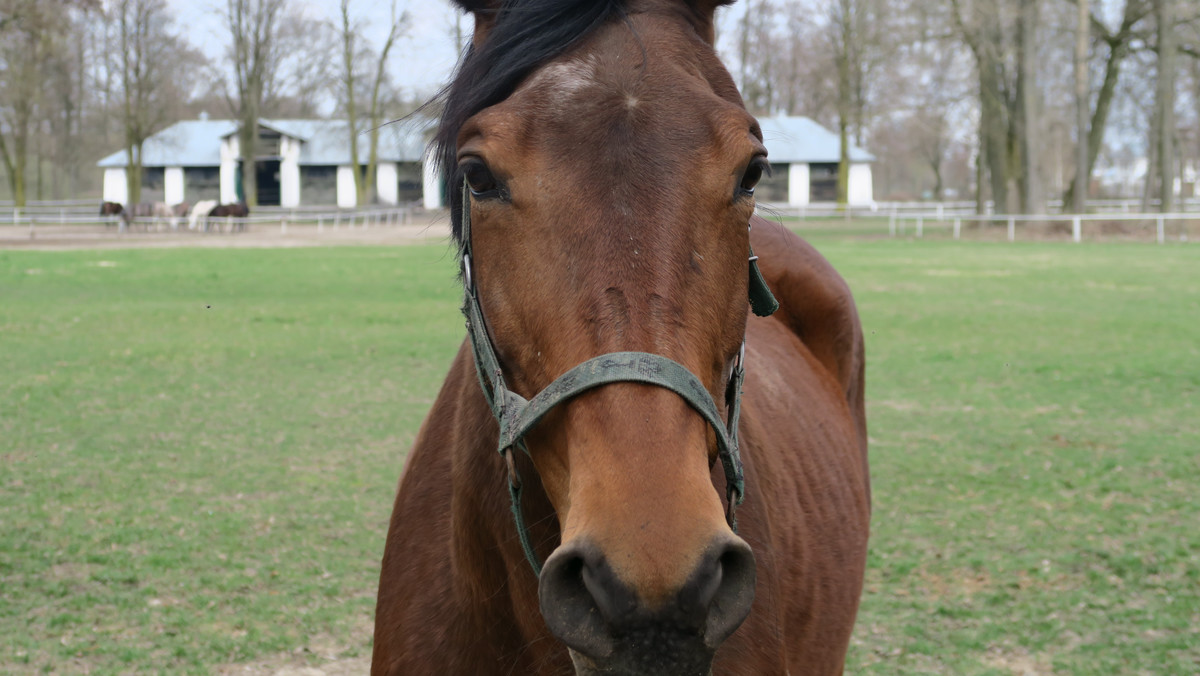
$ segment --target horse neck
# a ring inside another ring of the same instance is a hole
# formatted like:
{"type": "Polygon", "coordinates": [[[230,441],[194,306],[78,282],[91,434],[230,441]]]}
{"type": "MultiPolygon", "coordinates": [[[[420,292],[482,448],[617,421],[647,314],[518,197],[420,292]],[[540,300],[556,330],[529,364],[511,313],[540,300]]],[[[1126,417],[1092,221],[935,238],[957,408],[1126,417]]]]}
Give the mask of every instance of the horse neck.
{"type": "MultiPolygon", "coordinates": [[[[466,607],[477,613],[477,630],[487,630],[501,617],[507,625],[512,625],[515,608],[516,629],[525,643],[547,634],[540,614],[538,598],[538,578],[526,558],[515,530],[507,485],[507,467],[498,452],[498,426],[482,395],[469,348],[464,343],[449,377],[455,382],[452,440],[442,447],[452,449],[452,492],[448,535],[458,586],[457,592],[466,607]]],[[[536,547],[543,560],[559,543],[558,521],[531,461],[521,453],[515,460],[523,482],[523,511],[536,547]]]]}

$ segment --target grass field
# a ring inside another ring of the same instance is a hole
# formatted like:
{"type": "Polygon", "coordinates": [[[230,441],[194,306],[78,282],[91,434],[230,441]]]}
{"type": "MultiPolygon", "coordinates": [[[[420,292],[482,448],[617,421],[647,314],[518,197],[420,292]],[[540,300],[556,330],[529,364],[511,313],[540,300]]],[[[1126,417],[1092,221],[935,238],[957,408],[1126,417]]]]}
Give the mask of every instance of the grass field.
{"type": "MultiPolygon", "coordinates": [[[[0,673],[209,673],[221,665],[308,649],[313,660],[368,652],[377,568],[393,492],[405,452],[463,333],[450,251],[437,245],[390,248],[0,252],[0,673]]],[[[868,336],[868,390],[875,504],[870,569],[847,673],[910,674],[1200,674],[1200,410],[1200,250],[1193,246],[952,243],[854,239],[818,234],[813,240],[845,274],[855,290],[868,336]]]]}

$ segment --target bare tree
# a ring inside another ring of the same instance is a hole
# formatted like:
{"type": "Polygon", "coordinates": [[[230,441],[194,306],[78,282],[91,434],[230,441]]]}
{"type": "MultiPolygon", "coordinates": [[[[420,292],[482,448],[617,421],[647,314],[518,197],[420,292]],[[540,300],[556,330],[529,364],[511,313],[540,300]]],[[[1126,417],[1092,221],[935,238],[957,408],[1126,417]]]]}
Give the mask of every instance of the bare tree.
{"type": "Polygon", "coordinates": [[[1158,66],[1155,111],[1157,137],[1154,141],[1156,145],[1158,171],[1160,206],[1161,212],[1169,212],[1173,210],[1175,169],[1174,162],[1175,114],[1175,60],[1176,52],[1174,8],[1172,0],[1155,0],[1155,12],[1157,27],[1157,46],[1158,66]]]}
{"type": "Polygon", "coordinates": [[[1014,12],[1010,2],[986,0],[951,0],[952,16],[960,35],[974,56],[979,80],[980,142],[980,158],[987,170],[993,200],[998,211],[1011,213],[1019,210],[1032,211],[1042,206],[1033,202],[1037,191],[1029,184],[1038,181],[1031,152],[1035,130],[1036,86],[1032,79],[1033,47],[1036,43],[1037,14],[1035,0],[1020,0],[1019,8],[1014,12]]]}
{"type": "MultiPolygon", "coordinates": [[[[1074,213],[1084,213],[1087,194],[1089,145],[1088,140],[1088,50],[1090,17],[1088,0],[1077,0],[1077,16],[1076,39],[1074,56],[1075,74],[1076,138],[1076,171],[1074,181],[1072,209],[1074,213]]],[[[1064,209],[1068,203],[1064,201],[1064,209]]]]}
{"type": "MultiPolygon", "coordinates": [[[[1140,37],[1143,21],[1150,13],[1151,7],[1149,0],[1125,0],[1120,25],[1114,30],[1109,29],[1096,14],[1096,7],[1089,7],[1090,30],[1096,37],[1096,45],[1106,50],[1101,84],[1096,96],[1086,134],[1086,147],[1088,152],[1082,184],[1086,187],[1089,183],[1102,147],[1112,105],[1118,86],[1124,62],[1133,49],[1133,43],[1140,37]]],[[[1075,204],[1075,183],[1071,183],[1063,197],[1063,204],[1075,204]]]]}
{"type": "Polygon", "coordinates": [[[343,65],[341,76],[348,124],[350,156],[358,204],[369,203],[376,179],[378,155],[379,128],[382,122],[381,90],[387,75],[386,67],[389,54],[395,43],[404,32],[408,23],[407,13],[399,12],[395,0],[391,4],[389,29],[377,56],[371,50],[358,45],[358,36],[362,31],[361,22],[352,21],[350,14],[350,0],[342,0],[340,8],[341,24],[342,59],[343,65]],[[369,126],[368,133],[368,157],[364,172],[359,159],[360,112],[358,106],[359,88],[363,83],[364,76],[359,73],[362,62],[374,57],[373,72],[369,84],[368,104],[365,112],[369,126]]]}
{"type": "Polygon", "coordinates": [[[35,117],[42,98],[41,79],[50,44],[49,37],[55,26],[49,7],[34,0],[4,0],[0,7],[0,62],[4,63],[3,77],[0,81],[0,157],[3,161],[14,203],[19,207],[26,204],[26,183],[31,140],[40,121],[35,117]]]}
{"type": "Polygon", "coordinates": [[[167,122],[169,114],[167,102],[164,98],[167,79],[172,76],[173,53],[177,52],[176,37],[169,32],[169,18],[164,0],[118,0],[112,10],[119,41],[118,63],[116,67],[121,94],[121,117],[127,165],[126,172],[129,203],[140,203],[143,174],[143,150],[145,141],[167,122]]]}
{"type": "Polygon", "coordinates": [[[239,120],[239,150],[242,166],[242,184],[244,199],[251,206],[257,206],[257,188],[256,165],[259,118],[262,112],[265,97],[272,85],[280,62],[279,37],[281,18],[288,0],[227,0],[225,16],[231,32],[232,41],[228,55],[233,71],[237,101],[231,103],[239,120]]]}

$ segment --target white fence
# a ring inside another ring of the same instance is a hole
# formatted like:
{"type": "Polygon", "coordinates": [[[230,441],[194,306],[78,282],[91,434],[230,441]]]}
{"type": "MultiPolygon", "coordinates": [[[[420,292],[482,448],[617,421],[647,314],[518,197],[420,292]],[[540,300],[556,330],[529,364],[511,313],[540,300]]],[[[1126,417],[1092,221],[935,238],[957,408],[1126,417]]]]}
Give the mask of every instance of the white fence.
{"type": "Polygon", "coordinates": [[[1095,228],[1097,224],[1108,226],[1120,223],[1132,223],[1135,230],[1121,234],[1136,235],[1138,229],[1147,229],[1153,224],[1154,239],[1162,245],[1170,238],[1186,243],[1189,239],[1188,225],[1200,223],[1200,213],[1137,214],[1139,213],[1040,215],[949,215],[933,213],[903,214],[892,212],[889,216],[889,236],[907,235],[907,225],[912,222],[914,235],[918,238],[924,237],[927,230],[934,229],[951,232],[954,239],[961,239],[964,227],[989,228],[990,224],[1004,223],[1007,241],[1016,241],[1018,223],[1027,226],[1036,224],[1048,230],[1052,224],[1069,225],[1071,241],[1081,242],[1086,228],[1095,228]]]}
{"type": "MultiPolygon", "coordinates": [[[[993,202],[985,202],[981,215],[975,201],[945,201],[941,202],[876,202],[865,205],[849,205],[843,206],[829,202],[815,203],[804,205],[791,205],[779,203],[763,203],[758,206],[767,214],[800,219],[853,218],[912,217],[920,216],[926,219],[944,220],[955,216],[976,218],[980,216],[995,216],[993,202]]],[[[1086,211],[1090,214],[1116,214],[1140,216],[1139,212],[1143,207],[1141,200],[1123,199],[1119,200],[1087,200],[1086,211]]],[[[1180,201],[1176,213],[1187,213],[1200,214],[1200,198],[1188,198],[1180,201]]],[[[1047,213],[1059,216],[1071,216],[1064,212],[1061,200],[1047,201],[1047,213]]],[[[1151,209],[1158,206],[1158,200],[1153,200],[1146,206],[1151,209]]]]}
{"type": "Polygon", "coordinates": [[[121,215],[98,216],[99,204],[90,201],[85,205],[61,206],[55,210],[44,206],[32,211],[18,209],[0,211],[0,240],[36,239],[40,229],[46,234],[107,232],[119,234],[134,231],[162,233],[234,233],[278,228],[281,234],[287,234],[289,226],[315,226],[318,233],[330,230],[392,227],[412,224],[417,207],[413,205],[340,209],[332,207],[316,207],[289,209],[266,207],[255,209],[248,217],[198,217],[194,231],[190,228],[188,216],[168,217],[164,216],[125,218],[121,215]]]}

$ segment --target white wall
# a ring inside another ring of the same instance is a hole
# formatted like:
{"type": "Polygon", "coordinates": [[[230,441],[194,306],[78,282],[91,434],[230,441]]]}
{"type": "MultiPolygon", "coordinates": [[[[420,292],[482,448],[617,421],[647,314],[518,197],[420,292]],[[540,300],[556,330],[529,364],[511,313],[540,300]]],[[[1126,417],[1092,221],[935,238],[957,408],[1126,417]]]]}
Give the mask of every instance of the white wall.
{"type": "Polygon", "coordinates": [[[789,165],[788,190],[788,204],[794,206],[806,205],[810,203],[810,191],[811,185],[809,167],[808,163],[793,163],[789,165]]]}
{"type": "Polygon", "coordinates": [[[423,185],[422,189],[423,195],[423,206],[427,209],[443,209],[441,189],[441,179],[439,174],[434,168],[434,163],[432,155],[426,151],[422,164],[423,185]]]}
{"type": "Polygon", "coordinates": [[[337,205],[341,208],[352,208],[357,206],[357,195],[352,167],[347,165],[337,167],[337,205]]]}
{"type": "Polygon", "coordinates": [[[388,162],[381,162],[377,165],[376,184],[376,193],[378,200],[381,204],[394,205],[398,203],[398,176],[396,163],[388,162]]]}
{"type": "Polygon", "coordinates": [[[299,162],[302,146],[301,141],[284,136],[281,140],[280,187],[280,204],[284,207],[294,207],[299,206],[301,198],[301,187],[299,162]]]}
{"type": "Polygon", "coordinates": [[[103,178],[103,186],[102,193],[104,201],[119,203],[124,205],[128,200],[128,186],[125,168],[105,168],[103,178]]]}
{"type": "Polygon", "coordinates": [[[166,167],[164,170],[164,200],[166,204],[171,205],[179,204],[185,200],[185,185],[183,168],[179,167],[166,167]]]}
{"type": "Polygon", "coordinates": [[[234,135],[222,140],[220,151],[220,202],[224,204],[237,202],[236,185],[236,172],[238,163],[239,145],[238,138],[234,135]]]}
{"type": "Polygon", "coordinates": [[[848,191],[848,202],[852,205],[867,205],[874,202],[873,193],[873,181],[871,167],[869,163],[852,163],[850,167],[848,191]]]}

